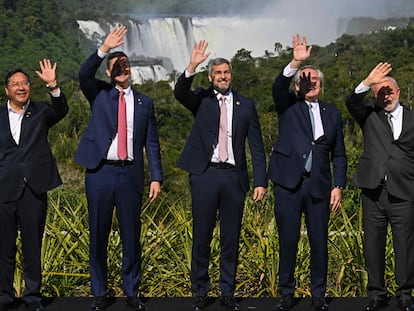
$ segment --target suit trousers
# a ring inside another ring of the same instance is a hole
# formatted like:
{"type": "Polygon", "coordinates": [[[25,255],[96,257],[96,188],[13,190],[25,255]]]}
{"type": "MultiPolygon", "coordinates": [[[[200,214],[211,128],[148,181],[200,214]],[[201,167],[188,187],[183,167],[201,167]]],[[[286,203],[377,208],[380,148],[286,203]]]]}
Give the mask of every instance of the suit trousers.
{"type": "Polygon", "coordinates": [[[388,294],[384,278],[386,263],[385,257],[388,226],[390,224],[392,232],[395,261],[395,277],[398,288],[396,292],[397,299],[411,299],[411,292],[414,286],[414,202],[404,201],[389,194],[385,185],[372,190],[366,189],[362,189],[363,218],[364,240],[364,253],[368,274],[368,294],[371,299],[379,300],[387,298],[388,294]]]}
{"type": "Polygon", "coordinates": [[[26,185],[21,197],[18,200],[4,203],[0,203],[0,303],[11,303],[14,299],[14,292],[13,284],[16,261],[16,240],[18,236],[18,229],[20,231],[22,246],[23,268],[23,272],[25,284],[22,300],[28,304],[33,303],[40,302],[42,298],[40,293],[41,283],[41,256],[42,240],[45,226],[47,205],[47,193],[36,194],[26,185]]]}
{"type": "Polygon", "coordinates": [[[233,296],[235,289],[235,281],[238,262],[239,239],[244,206],[245,194],[240,185],[240,177],[238,169],[234,168],[222,169],[210,166],[205,172],[199,175],[190,174],[190,183],[192,199],[193,237],[191,269],[191,276],[192,288],[196,296],[206,296],[210,288],[210,280],[208,270],[210,258],[212,236],[218,213],[220,224],[220,241],[221,245],[220,260],[220,275],[219,284],[222,296],[233,296]]]}
{"type": "Polygon", "coordinates": [[[123,291],[126,296],[137,296],[140,277],[141,275],[141,252],[140,239],[141,223],[140,218],[142,199],[142,194],[137,189],[138,187],[134,181],[136,177],[133,166],[120,167],[109,165],[104,165],[95,171],[87,170],[85,180],[87,199],[88,203],[90,238],[90,261],[91,291],[93,296],[105,296],[107,293],[107,252],[108,240],[111,229],[114,209],[116,206],[116,215],[119,225],[120,233],[122,244],[122,269],[123,291]]]}
{"type": "Polygon", "coordinates": [[[279,283],[281,295],[294,295],[296,282],[294,276],[298,248],[298,244],[300,237],[302,212],[304,215],[311,251],[311,293],[313,297],[320,298],[325,296],[327,275],[328,249],[327,251],[328,224],[330,212],[328,199],[319,199],[313,198],[310,194],[310,178],[305,178],[298,187],[292,190],[284,188],[278,185],[274,185],[274,193],[275,215],[278,229],[279,239],[279,283]]]}

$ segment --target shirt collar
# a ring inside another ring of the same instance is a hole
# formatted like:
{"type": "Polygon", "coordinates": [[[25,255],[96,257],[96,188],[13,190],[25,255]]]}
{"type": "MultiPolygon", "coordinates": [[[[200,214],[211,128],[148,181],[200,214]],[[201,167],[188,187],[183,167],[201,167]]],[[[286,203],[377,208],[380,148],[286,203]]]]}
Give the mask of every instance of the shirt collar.
{"type": "Polygon", "coordinates": [[[392,112],[389,112],[389,114],[391,114],[394,119],[397,119],[400,114],[402,110],[402,107],[400,103],[398,101],[395,108],[392,112]]]}
{"type": "MultiPolygon", "coordinates": [[[[7,103],[7,107],[9,112],[12,112],[17,113],[17,111],[11,107],[10,102],[10,100],[8,100],[7,103]]],[[[23,107],[23,115],[26,112],[30,103],[30,98],[27,103],[27,105],[26,103],[23,107]]]]}
{"type": "MultiPolygon", "coordinates": [[[[121,90],[123,91],[125,96],[129,96],[132,90],[131,86],[129,86],[126,88],[121,90]]],[[[118,89],[117,87],[118,91],[120,91],[119,87],[118,89]]]]}

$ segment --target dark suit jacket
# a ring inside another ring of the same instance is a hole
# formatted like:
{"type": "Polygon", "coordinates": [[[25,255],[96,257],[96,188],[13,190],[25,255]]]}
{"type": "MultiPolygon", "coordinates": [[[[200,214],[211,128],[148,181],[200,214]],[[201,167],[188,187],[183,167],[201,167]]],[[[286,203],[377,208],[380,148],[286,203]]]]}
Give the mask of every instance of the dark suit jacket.
{"type": "Polygon", "coordinates": [[[48,140],[48,132],[51,127],[59,121],[64,118],[68,111],[68,106],[64,95],[62,92],[60,97],[55,97],[51,96],[51,104],[47,102],[30,102],[28,108],[23,117],[21,128],[21,132],[19,146],[14,140],[11,133],[7,105],[0,107],[0,202],[6,202],[18,200],[24,188],[25,180],[27,181],[27,185],[36,193],[43,193],[58,186],[62,183],[61,179],[59,175],[56,163],[51,151],[48,140]]]}
{"type": "MultiPolygon", "coordinates": [[[[194,76],[186,78],[184,72],[179,78],[175,86],[174,95],[180,103],[191,111],[195,118],[194,123],[186,144],[178,161],[178,166],[192,174],[201,174],[207,169],[218,140],[219,117],[220,117],[219,103],[216,96],[213,91],[213,88],[191,91],[191,86],[194,76]]],[[[249,189],[249,183],[245,147],[246,138],[248,138],[252,158],[253,168],[253,181],[254,187],[262,186],[267,188],[266,171],[266,162],[260,126],[256,109],[253,101],[244,97],[233,91],[233,110],[232,131],[233,135],[232,140],[236,167],[240,173],[240,183],[242,188],[246,193],[249,189]]]]}
{"type": "MultiPolygon", "coordinates": [[[[86,130],[82,137],[75,156],[75,161],[89,169],[96,169],[105,157],[109,149],[111,143],[117,132],[117,116],[119,92],[114,86],[103,81],[95,79],[96,73],[103,60],[97,53],[93,53],[82,66],[79,73],[80,86],[86,97],[89,101],[92,113],[86,130]]],[[[144,188],[144,164],[143,149],[145,148],[151,177],[151,181],[163,181],[160,148],[154,111],[153,99],[143,94],[133,90],[135,106],[134,107],[133,151],[134,157],[134,163],[131,169],[136,172],[134,181],[137,185],[137,189],[142,192],[144,188]]]]}
{"type": "Polygon", "coordinates": [[[336,186],[344,187],[346,182],[347,157],[346,158],[341,119],[341,112],[334,106],[319,100],[320,112],[324,131],[324,135],[315,141],[313,137],[309,114],[309,109],[305,101],[298,99],[293,91],[288,89],[293,77],[287,78],[281,72],[273,84],[273,95],[279,122],[279,135],[272,152],[269,165],[269,178],[276,184],[289,189],[295,189],[301,181],[305,163],[312,148],[312,168],[310,178],[312,196],[320,198],[329,198],[332,186],[331,161],[333,169],[333,181],[336,186]]]}
{"type": "Polygon", "coordinates": [[[361,127],[364,137],[364,150],[355,171],[355,175],[353,181],[356,186],[363,188],[376,189],[387,174],[387,189],[389,193],[399,198],[410,201],[414,201],[414,193],[413,189],[414,181],[414,112],[403,106],[403,118],[402,131],[398,139],[394,140],[383,109],[376,106],[373,100],[365,99],[367,92],[358,94],[353,91],[347,99],[346,104],[352,116],[361,127]]]}

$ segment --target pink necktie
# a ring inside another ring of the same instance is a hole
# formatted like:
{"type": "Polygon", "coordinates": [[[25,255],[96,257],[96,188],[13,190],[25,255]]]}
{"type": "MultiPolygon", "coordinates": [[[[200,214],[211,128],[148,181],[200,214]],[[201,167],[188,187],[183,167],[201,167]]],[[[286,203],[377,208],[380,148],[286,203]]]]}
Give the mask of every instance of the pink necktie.
{"type": "Polygon", "coordinates": [[[126,101],[124,96],[124,92],[121,90],[119,94],[118,111],[118,156],[121,160],[125,160],[127,157],[127,135],[126,114],[126,101]]]}
{"type": "Polygon", "coordinates": [[[228,158],[227,141],[227,112],[226,101],[225,103],[226,98],[223,96],[221,97],[220,114],[219,136],[219,147],[218,145],[219,151],[219,158],[221,162],[225,162],[228,158]]]}

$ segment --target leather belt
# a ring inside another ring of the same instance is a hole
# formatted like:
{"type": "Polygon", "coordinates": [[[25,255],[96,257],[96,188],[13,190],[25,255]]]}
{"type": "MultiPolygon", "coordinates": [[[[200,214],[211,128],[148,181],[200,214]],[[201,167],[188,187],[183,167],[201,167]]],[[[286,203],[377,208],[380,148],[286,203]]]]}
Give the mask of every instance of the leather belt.
{"type": "Polygon", "coordinates": [[[113,165],[111,166],[121,167],[130,166],[134,164],[134,161],[126,160],[105,160],[102,162],[106,165],[113,165]]]}
{"type": "Polygon", "coordinates": [[[228,169],[235,168],[235,165],[229,163],[223,162],[209,162],[209,166],[210,166],[220,169],[228,169]]]}

